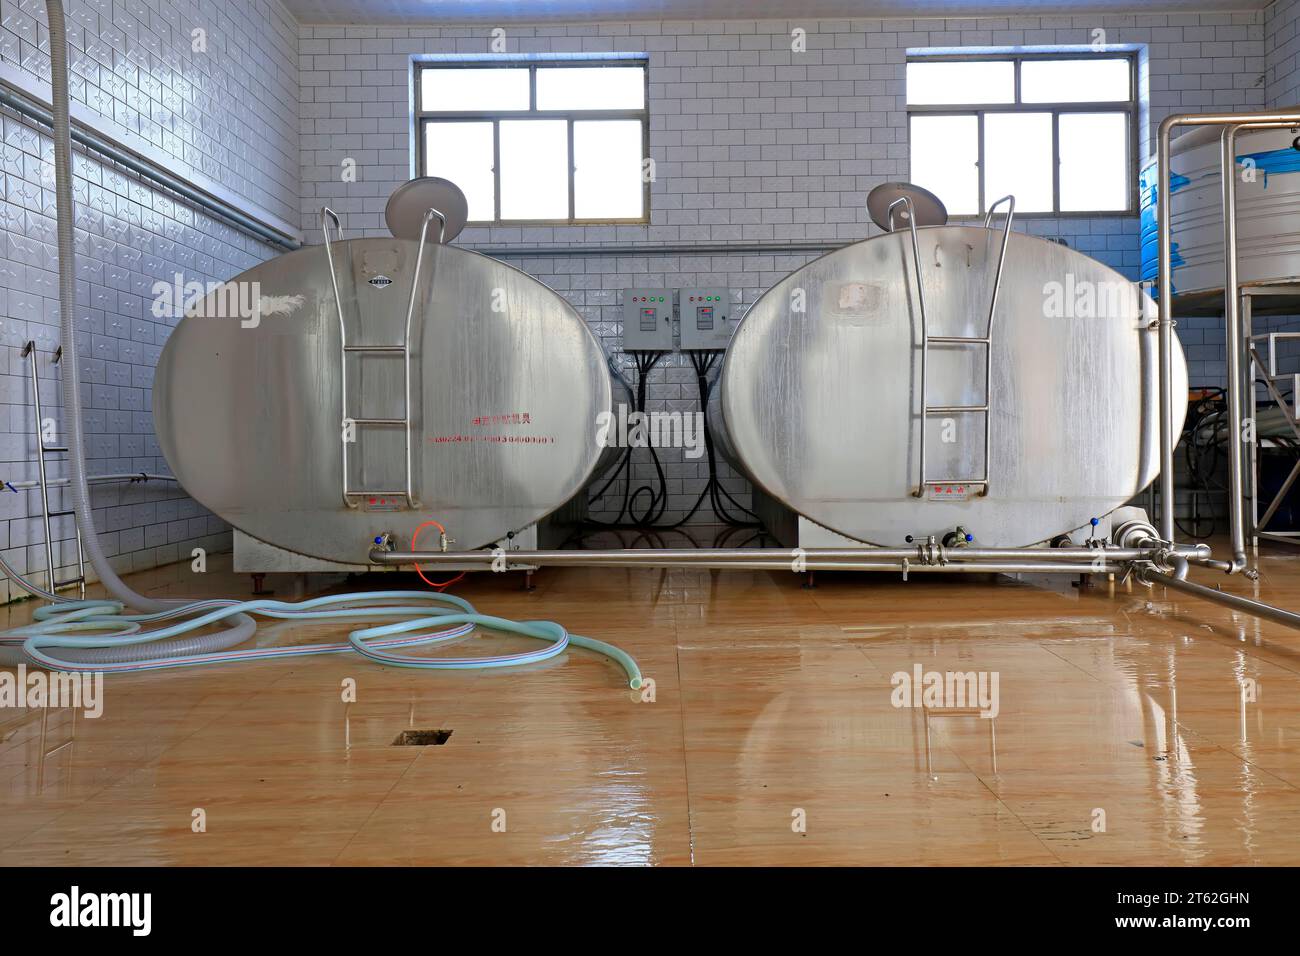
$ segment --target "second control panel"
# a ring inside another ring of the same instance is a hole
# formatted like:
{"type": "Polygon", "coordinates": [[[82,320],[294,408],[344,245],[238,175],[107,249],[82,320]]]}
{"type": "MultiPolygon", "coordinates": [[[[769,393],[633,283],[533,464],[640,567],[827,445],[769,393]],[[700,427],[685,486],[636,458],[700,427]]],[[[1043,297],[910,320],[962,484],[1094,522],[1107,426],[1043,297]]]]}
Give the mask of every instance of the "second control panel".
{"type": "Polygon", "coordinates": [[[724,288],[682,288],[679,293],[680,327],[680,349],[685,350],[723,350],[727,347],[735,324],[732,319],[731,291],[724,288]]]}

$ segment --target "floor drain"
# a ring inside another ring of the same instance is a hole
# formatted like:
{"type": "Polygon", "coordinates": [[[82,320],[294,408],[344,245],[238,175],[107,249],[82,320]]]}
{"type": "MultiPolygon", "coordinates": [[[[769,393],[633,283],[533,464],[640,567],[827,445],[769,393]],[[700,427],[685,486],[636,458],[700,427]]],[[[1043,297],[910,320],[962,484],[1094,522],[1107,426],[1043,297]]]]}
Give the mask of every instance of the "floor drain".
{"type": "Polygon", "coordinates": [[[406,730],[399,733],[393,742],[393,746],[420,746],[441,745],[445,744],[452,734],[452,730],[437,729],[433,730],[406,730]]]}

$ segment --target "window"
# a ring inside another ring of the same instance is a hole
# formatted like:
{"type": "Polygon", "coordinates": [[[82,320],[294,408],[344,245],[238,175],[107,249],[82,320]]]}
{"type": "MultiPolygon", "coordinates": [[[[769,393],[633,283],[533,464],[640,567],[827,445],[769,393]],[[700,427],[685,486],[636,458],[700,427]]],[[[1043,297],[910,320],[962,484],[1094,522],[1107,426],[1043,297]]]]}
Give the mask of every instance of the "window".
{"type": "Polygon", "coordinates": [[[1135,210],[1136,70],[1134,57],[1112,53],[923,56],[910,58],[905,68],[912,181],[939,195],[953,216],[980,216],[1003,195],[1014,194],[1017,214],[1131,213],[1135,210]]]}
{"type": "Polygon", "coordinates": [[[450,178],[466,192],[472,224],[520,223],[647,222],[649,188],[643,170],[648,140],[647,67],[645,59],[579,59],[550,61],[484,60],[418,63],[415,70],[417,161],[421,174],[450,178]]]}

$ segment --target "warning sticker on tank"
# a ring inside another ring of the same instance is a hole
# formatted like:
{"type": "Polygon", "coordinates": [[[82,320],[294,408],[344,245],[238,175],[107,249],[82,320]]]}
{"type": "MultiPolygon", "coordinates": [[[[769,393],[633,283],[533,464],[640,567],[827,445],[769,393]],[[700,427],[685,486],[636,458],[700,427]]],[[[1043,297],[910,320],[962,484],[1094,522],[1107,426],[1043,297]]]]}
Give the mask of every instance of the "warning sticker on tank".
{"type": "Polygon", "coordinates": [[[485,435],[463,434],[429,436],[428,441],[437,444],[471,444],[478,443],[524,445],[547,445],[556,443],[556,439],[552,436],[526,435],[512,435],[490,434],[485,435]]]}
{"type": "Polygon", "coordinates": [[[532,425],[531,412],[514,412],[494,415],[479,415],[469,423],[474,426],[525,425],[532,425]]]}
{"type": "MultiPolygon", "coordinates": [[[[428,436],[428,441],[437,444],[472,444],[549,445],[556,443],[556,439],[551,435],[525,434],[517,434],[471,432],[428,436]]],[[[474,428],[497,428],[513,426],[534,426],[531,412],[518,411],[494,414],[486,414],[475,416],[468,424],[474,428]]]]}
{"type": "Polygon", "coordinates": [[[393,512],[406,509],[407,503],[405,498],[393,496],[370,496],[362,500],[362,510],[369,512],[393,512]]]}
{"type": "Polygon", "coordinates": [[[928,486],[927,500],[953,500],[962,501],[967,500],[978,486],[973,486],[969,484],[956,483],[952,484],[936,484],[928,486]]]}

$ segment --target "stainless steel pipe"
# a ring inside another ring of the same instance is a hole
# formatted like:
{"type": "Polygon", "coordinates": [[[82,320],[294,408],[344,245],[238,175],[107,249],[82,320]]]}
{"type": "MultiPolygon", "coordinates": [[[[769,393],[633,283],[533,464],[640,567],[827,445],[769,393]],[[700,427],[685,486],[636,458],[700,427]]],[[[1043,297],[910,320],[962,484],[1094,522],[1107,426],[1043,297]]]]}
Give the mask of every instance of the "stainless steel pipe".
{"type": "MultiPolygon", "coordinates": [[[[902,548],[871,547],[851,548],[753,548],[613,549],[587,550],[571,549],[503,552],[508,555],[546,560],[567,558],[575,556],[640,557],[656,560],[791,558],[798,555],[813,559],[921,559],[927,545],[902,548]]],[[[1146,560],[1167,546],[1157,543],[1149,547],[1095,549],[1076,547],[1031,549],[1015,548],[943,548],[935,546],[949,561],[1011,560],[1020,561],[1054,561],[1071,558],[1094,558],[1101,553],[1113,560],[1146,560]]],[[[383,564],[395,564],[420,562],[475,561],[490,562],[498,553],[487,549],[468,551],[391,551],[375,547],[370,554],[372,562],[383,564]]],[[[1197,557],[1207,557],[1210,552],[1207,544],[1178,546],[1178,552],[1197,557]]]]}
{"type": "Polygon", "coordinates": [[[1225,126],[1221,138],[1221,175],[1225,260],[1225,343],[1228,385],[1227,394],[1229,425],[1229,499],[1232,558],[1226,571],[1231,574],[1244,570],[1247,565],[1245,538],[1242,448],[1242,389],[1249,386],[1243,378],[1241,364],[1242,347],[1238,269],[1238,243],[1236,213],[1236,136],[1241,129],[1286,128],[1300,123],[1300,113],[1296,113],[1296,120],[1248,122],[1225,126]]]}
{"type": "Polygon", "coordinates": [[[1149,568],[1143,567],[1138,572],[1140,578],[1148,583],[1157,584],[1210,601],[1217,604],[1293,628],[1300,629],[1300,615],[1258,601],[1225,592],[1149,568]]]}
{"type": "MultiPolygon", "coordinates": [[[[88,476],[86,480],[88,484],[97,484],[124,481],[146,483],[151,481],[170,482],[174,483],[178,481],[174,476],[140,472],[138,473],[122,473],[88,476]]],[[[34,489],[40,487],[40,480],[0,481],[0,485],[6,488],[11,488],[16,491],[34,489]]],[[[69,480],[65,478],[49,478],[46,483],[47,487],[52,488],[66,486],[69,480]]]]}
{"type": "MultiPolygon", "coordinates": [[[[665,569],[784,571],[794,573],[818,571],[854,571],[904,573],[922,572],[989,573],[1062,573],[1075,574],[1108,573],[1120,570],[1122,561],[1097,564],[1074,562],[978,562],[935,564],[915,563],[915,556],[887,561],[818,559],[758,558],[747,560],[730,559],[678,560],[652,557],[638,558],[620,556],[606,557],[610,552],[565,551],[565,557],[535,558],[536,552],[506,552],[506,565],[494,568],[501,571],[539,566],[665,569]]],[[[401,559],[383,562],[391,565],[408,564],[450,565],[456,567],[478,564],[485,570],[494,567],[490,554],[488,560],[465,560],[462,553],[432,553],[413,560],[413,554],[391,553],[401,559]]]]}
{"type": "MultiPolygon", "coordinates": [[[[936,571],[1000,573],[1044,572],[1079,574],[1111,572],[1123,562],[1154,559],[1163,548],[1151,549],[1134,548],[986,549],[941,549],[937,545],[908,548],[806,549],[615,549],[600,551],[562,550],[524,551],[391,551],[376,547],[369,555],[372,562],[382,565],[481,565],[486,569],[502,559],[520,566],[646,567],[651,568],[674,567],[707,569],[811,571],[818,570],[909,572],[936,571]]],[[[1208,547],[1200,545],[1182,550],[1193,559],[1208,558],[1208,547]]]]}

